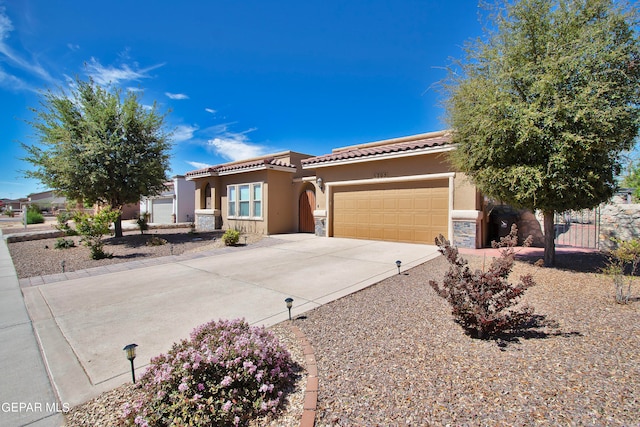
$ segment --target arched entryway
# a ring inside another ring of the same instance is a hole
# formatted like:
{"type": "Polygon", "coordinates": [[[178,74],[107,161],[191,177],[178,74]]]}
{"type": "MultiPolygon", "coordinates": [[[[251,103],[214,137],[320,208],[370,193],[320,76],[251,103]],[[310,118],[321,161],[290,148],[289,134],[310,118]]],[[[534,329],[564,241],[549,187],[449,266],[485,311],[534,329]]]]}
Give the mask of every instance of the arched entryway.
{"type": "Polygon", "coordinates": [[[298,228],[299,232],[315,233],[315,225],[313,213],[315,206],[315,191],[310,188],[306,188],[301,194],[299,198],[299,226],[298,228]]]}

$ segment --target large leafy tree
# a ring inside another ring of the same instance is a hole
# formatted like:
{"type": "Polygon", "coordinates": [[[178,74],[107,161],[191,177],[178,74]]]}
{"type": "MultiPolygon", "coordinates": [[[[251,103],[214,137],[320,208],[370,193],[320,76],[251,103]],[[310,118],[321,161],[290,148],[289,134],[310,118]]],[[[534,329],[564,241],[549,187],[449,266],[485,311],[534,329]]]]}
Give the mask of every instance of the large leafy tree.
{"type": "MultiPolygon", "coordinates": [[[[117,88],[103,88],[91,81],[76,80],[70,89],[70,94],[49,90],[43,93],[40,100],[40,108],[33,108],[34,119],[29,122],[35,131],[37,142],[32,145],[22,144],[28,155],[24,158],[36,168],[25,173],[70,198],[92,204],[97,203],[119,210],[126,204],[139,202],[141,195],[153,195],[163,191],[169,159],[169,134],[164,131],[165,115],[159,114],[155,102],[151,110],[142,106],[134,92],[123,93],[117,88]]],[[[116,236],[122,236],[121,217],[114,224],[116,236]]]]}
{"type": "Polygon", "coordinates": [[[471,178],[485,194],[514,206],[540,210],[544,213],[545,265],[555,264],[554,212],[575,209],[591,208],[611,197],[616,187],[616,176],[620,171],[620,153],[632,147],[640,126],[640,44],[637,33],[638,13],[632,7],[613,0],[499,0],[490,11],[483,37],[466,45],[464,59],[452,65],[449,76],[443,83],[446,95],[446,119],[453,130],[452,139],[459,148],[452,153],[453,163],[471,178]]]}

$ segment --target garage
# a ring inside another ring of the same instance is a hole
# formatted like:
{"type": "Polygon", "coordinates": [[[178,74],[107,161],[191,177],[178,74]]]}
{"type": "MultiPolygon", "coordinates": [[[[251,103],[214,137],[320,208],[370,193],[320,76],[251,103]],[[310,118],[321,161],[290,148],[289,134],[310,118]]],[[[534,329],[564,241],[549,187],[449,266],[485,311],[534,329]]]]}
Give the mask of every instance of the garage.
{"type": "Polygon", "coordinates": [[[168,224],[173,222],[172,214],[173,214],[173,198],[161,198],[159,199],[152,199],[151,219],[151,223],[168,224]]]}
{"type": "Polygon", "coordinates": [[[419,181],[384,183],[369,185],[355,185],[334,187],[332,198],[332,224],[333,236],[338,237],[433,244],[438,234],[448,235],[449,211],[449,188],[447,179],[419,181]]]}

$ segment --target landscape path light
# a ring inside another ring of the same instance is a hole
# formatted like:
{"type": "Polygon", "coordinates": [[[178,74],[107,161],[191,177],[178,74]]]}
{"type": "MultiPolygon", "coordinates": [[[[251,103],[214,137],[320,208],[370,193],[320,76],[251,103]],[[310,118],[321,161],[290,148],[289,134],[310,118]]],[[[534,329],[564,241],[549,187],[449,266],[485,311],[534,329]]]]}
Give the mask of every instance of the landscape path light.
{"type": "Polygon", "coordinates": [[[401,266],[402,262],[399,260],[398,260],[395,262],[398,269],[398,273],[399,275],[401,274],[400,271],[401,266]]]}
{"type": "Polygon", "coordinates": [[[134,385],[136,382],[135,377],[134,364],[134,360],[136,356],[136,350],[137,344],[133,343],[126,346],[122,349],[126,352],[126,356],[129,361],[130,361],[131,367],[132,378],[134,385]]]}
{"type": "Polygon", "coordinates": [[[285,299],[286,305],[288,309],[289,313],[289,320],[292,320],[291,313],[292,304],[294,300],[290,297],[289,297],[285,299]]]}

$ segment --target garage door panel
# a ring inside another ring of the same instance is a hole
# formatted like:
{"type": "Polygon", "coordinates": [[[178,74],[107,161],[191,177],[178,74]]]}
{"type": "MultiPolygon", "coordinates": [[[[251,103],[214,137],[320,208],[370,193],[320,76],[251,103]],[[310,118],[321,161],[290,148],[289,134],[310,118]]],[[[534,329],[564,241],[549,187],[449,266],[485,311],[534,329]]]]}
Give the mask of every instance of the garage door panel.
{"type": "Polygon", "coordinates": [[[173,210],[173,200],[166,198],[164,199],[152,199],[152,210],[151,221],[152,223],[167,224],[173,222],[172,218],[173,210]]]}
{"type": "Polygon", "coordinates": [[[354,186],[335,189],[333,196],[332,234],[337,237],[353,237],[367,239],[425,243],[433,244],[436,236],[440,234],[447,235],[449,214],[449,193],[447,180],[404,183],[377,184],[370,186],[354,186]]]}

